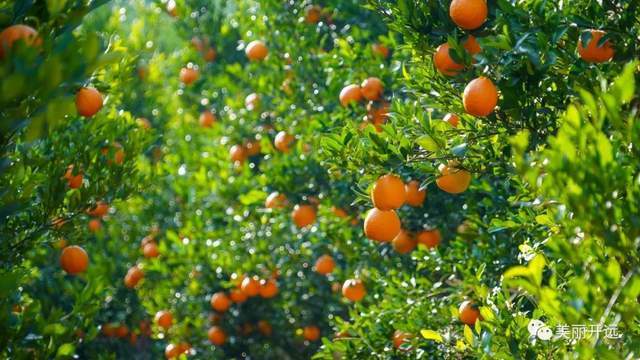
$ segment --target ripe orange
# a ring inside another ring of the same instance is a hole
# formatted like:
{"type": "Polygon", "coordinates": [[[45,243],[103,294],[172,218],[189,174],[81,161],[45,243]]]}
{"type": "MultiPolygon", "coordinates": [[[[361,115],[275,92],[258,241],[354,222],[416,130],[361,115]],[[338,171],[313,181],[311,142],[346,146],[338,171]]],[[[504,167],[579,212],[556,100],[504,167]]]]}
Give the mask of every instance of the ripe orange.
{"type": "Polygon", "coordinates": [[[427,194],[426,190],[420,190],[420,182],[413,180],[405,184],[406,199],[406,203],[411,206],[416,207],[422,206],[425,200],[427,194]]]}
{"type": "Polygon", "coordinates": [[[264,320],[259,320],[257,324],[257,327],[260,333],[265,336],[271,336],[273,331],[273,329],[270,323],[264,320]]]}
{"type": "Polygon", "coordinates": [[[214,62],[217,56],[217,53],[214,48],[210,47],[203,52],[203,56],[204,60],[208,62],[214,62]]]}
{"type": "Polygon", "coordinates": [[[468,53],[472,56],[473,56],[481,52],[481,48],[477,40],[473,35],[469,35],[463,44],[463,46],[468,53]]]}
{"type": "Polygon", "coordinates": [[[461,28],[465,30],[471,30],[479,28],[486,20],[488,13],[488,9],[486,0],[453,0],[450,5],[449,12],[452,21],[461,28]]]}
{"type": "Polygon", "coordinates": [[[349,279],[344,282],[342,288],[342,293],[344,297],[353,302],[357,302],[362,300],[366,294],[366,290],[363,283],[360,279],[349,279]]]}
{"type": "Polygon", "coordinates": [[[101,94],[97,89],[90,87],[82,87],[76,94],[75,101],[77,112],[82,116],[86,117],[90,117],[94,115],[102,108],[103,104],[103,98],[101,94]]]}
{"type": "Polygon", "coordinates": [[[184,67],[180,70],[179,77],[181,82],[186,85],[190,85],[199,79],[199,72],[197,69],[189,67],[184,67]]]}
{"type": "Polygon", "coordinates": [[[460,304],[458,311],[459,311],[459,317],[460,321],[469,326],[473,326],[478,319],[482,319],[476,305],[471,301],[467,300],[460,304]]]}
{"type": "Polygon", "coordinates": [[[400,208],[405,203],[406,199],[405,185],[399,177],[391,174],[386,174],[377,179],[371,191],[371,198],[375,207],[381,210],[390,210],[400,208]]]}
{"type": "Polygon", "coordinates": [[[265,203],[265,208],[272,209],[277,209],[284,208],[286,205],[288,201],[286,196],[285,195],[278,192],[273,192],[266,198],[265,203]]]}
{"type": "Polygon", "coordinates": [[[381,98],[384,91],[384,86],[382,82],[379,78],[375,77],[369,77],[362,82],[361,87],[361,92],[363,97],[368,100],[373,101],[377,100],[381,98]]]}
{"type": "Polygon", "coordinates": [[[116,328],[115,332],[115,336],[119,338],[123,338],[127,336],[129,334],[129,330],[127,326],[123,324],[122,324],[117,327],[116,328]]]}
{"type": "Polygon", "coordinates": [[[457,128],[459,123],[459,117],[455,114],[451,113],[447,113],[443,118],[443,120],[447,122],[452,126],[455,128],[457,128]]]}
{"type": "Polygon", "coordinates": [[[141,117],[136,119],[136,122],[139,127],[144,130],[148,130],[152,128],[152,124],[151,123],[147,118],[141,117]]]}
{"type": "Polygon", "coordinates": [[[145,258],[155,258],[159,256],[159,251],[156,243],[154,242],[150,242],[143,247],[143,254],[145,258]]]}
{"type": "Polygon", "coordinates": [[[124,278],[124,283],[127,288],[132,288],[136,287],[140,280],[144,279],[144,273],[141,268],[137,265],[133,265],[127,272],[127,273],[124,278]]]}
{"type": "Polygon", "coordinates": [[[469,187],[472,178],[470,173],[467,170],[459,169],[453,162],[448,165],[441,164],[439,167],[440,175],[436,180],[436,184],[441,190],[453,194],[463,193],[469,187]]]}
{"type": "Polygon", "coordinates": [[[389,116],[390,105],[387,101],[383,101],[375,105],[375,103],[370,101],[367,107],[367,120],[371,122],[375,127],[378,132],[382,131],[381,125],[383,125],[387,120],[389,116]]]}
{"type": "Polygon", "coordinates": [[[347,218],[348,216],[348,214],[344,209],[333,206],[332,205],[331,210],[333,213],[335,215],[340,218],[347,218]]]}
{"type": "Polygon", "coordinates": [[[305,340],[310,341],[317,341],[320,337],[320,330],[317,326],[311,325],[303,327],[303,336],[305,340]]]}
{"type": "Polygon", "coordinates": [[[245,302],[248,298],[248,296],[240,289],[232,289],[230,292],[229,296],[232,301],[236,303],[241,303],[245,302]]]}
{"type": "Polygon", "coordinates": [[[244,147],[240,145],[234,145],[230,148],[229,152],[230,158],[233,163],[241,164],[242,163],[246,160],[246,153],[244,147]]]}
{"type": "Polygon", "coordinates": [[[218,346],[222,346],[226,341],[226,334],[223,329],[217,326],[212,326],[208,331],[208,338],[211,343],[218,346]]]}
{"type": "Polygon", "coordinates": [[[607,33],[600,30],[588,30],[591,34],[591,38],[585,48],[582,42],[582,36],[579,40],[577,49],[578,53],[582,60],[593,63],[602,63],[610,60],[615,56],[615,51],[610,40],[607,39],[601,46],[598,46],[600,39],[607,33]]]}
{"type": "Polygon", "coordinates": [[[140,247],[142,249],[144,249],[145,246],[150,243],[154,243],[155,241],[153,236],[151,235],[147,235],[141,240],[140,247]]]}
{"type": "Polygon", "coordinates": [[[460,71],[464,69],[464,65],[456,62],[452,59],[449,53],[450,51],[450,46],[446,43],[442,43],[436,50],[434,54],[433,61],[436,68],[441,74],[448,76],[453,76],[457,75],[460,71]]]}
{"type": "Polygon", "coordinates": [[[498,102],[498,90],[491,80],[485,77],[478,77],[467,84],[463,94],[463,103],[466,113],[476,116],[487,116],[493,112],[498,102]]]}
{"type": "Polygon", "coordinates": [[[395,251],[401,254],[405,254],[410,252],[414,250],[417,244],[416,240],[411,234],[404,230],[401,230],[398,234],[392,241],[392,245],[395,251]]]}
{"type": "Polygon", "coordinates": [[[114,149],[113,158],[114,159],[107,158],[107,164],[110,164],[114,162],[118,165],[121,165],[124,161],[125,153],[121,144],[117,142],[112,142],[114,143],[109,146],[105,146],[101,148],[101,152],[104,156],[108,156],[112,148],[114,149]]]}
{"type": "Polygon", "coordinates": [[[316,212],[314,207],[310,205],[296,205],[293,210],[291,214],[293,221],[298,228],[304,228],[314,223],[316,219],[316,212]]]}
{"type": "Polygon", "coordinates": [[[261,96],[256,93],[250,93],[245,99],[245,108],[250,111],[256,110],[259,108],[261,99],[260,97],[261,96]]]}
{"type": "Polygon", "coordinates": [[[98,201],[94,206],[88,209],[87,210],[87,214],[94,217],[101,217],[106,216],[109,210],[109,206],[106,202],[102,201],[98,201]]]}
{"type": "Polygon", "coordinates": [[[210,127],[216,122],[216,118],[214,114],[212,112],[208,111],[203,111],[200,115],[199,120],[199,124],[203,127],[210,127]]]}
{"type": "Polygon", "coordinates": [[[231,301],[224,292],[218,292],[214,294],[213,294],[210,300],[210,304],[213,309],[219,312],[224,312],[228,310],[231,305],[231,301]]]}
{"type": "Polygon", "coordinates": [[[260,284],[258,278],[255,276],[251,277],[247,277],[242,281],[241,288],[242,290],[247,296],[252,297],[258,295],[260,290],[260,284]]]}
{"type": "Polygon", "coordinates": [[[94,233],[99,231],[102,227],[102,224],[100,220],[98,219],[91,219],[88,223],[88,227],[89,231],[94,233]]]}
{"type": "Polygon", "coordinates": [[[246,47],[245,51],[247,58],[251,61],[260,61],[266,58],[268,54],[268,49],[264,42],[258,40],[254,40],[249,43],[246,47]]]}
{"type": "Polygon", "coordinates": [[[165,348],[165,357],[168,359],[176,358],[177,357],[181,354],[178,346],[172,343],[169,343],[165,348]]]}
{"type": "Polygon", "coordinates": [[[432,249],[436,247],[440,244],[441,240],[441,235],[439,229],[434,229],[432,230],[424,230],[419,232],[416,237],[418,243],[426,246],[427,248],[432,249]]]}
{"type": "Polygon", "coordinates": [[[36,30],[29,26],[20,24],[16,24],[18,25],[13,25],[6,28],[0,33],[0,60],[4,58],[5,50],[11,50],[15,42],[19,40],[24,42],[27,46],[38,45],[41,43],[41,39],[38,38],[38,34],[36,30]]]}
{"type": "Polygon", "coordinates": [[[315,265],[314,267],[316,272],[322,275],[326,275],[332,273],[336,265],[334,260],[331,255],[327,255],[326,254],[321,256],[316,260],[315,265]]]}
{"type": "Polygon", "coordinates": [[[89,262],[89,258],[87,252],[81,247],[72,245],[64,248],[61,253],[60,259],[60,263],[63,270],[69,274],[74,275],[83,272],[88,268],[89,262]]]}
{"type": "Polygon", "coordinates": [[[403,344],[408,343],[410,338],[413,336],[409,333],[396,330],[393,335],[393,344],[396,349],[399,349],[407,351],[411,349],[410,346],[408,349],[407,347],[401,348],[403,344]]]}
{"type": "Polygon", "coordinates": [[[261,146],[259,141],[257,140],[251,140],[246,142],[245,143],[244,147],[246,153],[248,157],[254,156],[260,154],[261,150],[261,146]]]}
{"type": "Polygon", "coordinates": [[[366,237],[372,240],[383,242],[388,242],[393,240],[400,231],[401,225],[400,220],[394,210],[385,211],[374,208],[367,213],[364,224],[364,231],[366,237]]]}
{"type": "Polygon", "coordinates": [[[116,333],[116,326],[110,323],[106,323],[106,324],[101,325],[101,330],[104,336],[109,337],[115,337],[116,333]]]}
{"type": "Polygon", "coordinates": [[[306,23],[311,24],[315,24],[319,22],[321,17],[321,10],[320,6],[314,5],[308,5],[305,9],[305,19],[306,23]]]}
{"type": "Polygon", "coordinates": [[[381,44],[379,44],[375,43],[377,44],[372,44],[372,50],[374,54],[382,57],[383,58],[387,58],[389,55],[389,49],[385,46],[381,44]]]}
{"type": "Polygon", "coordinates": [[[74,189],[80,188],[82,184],[83,180],[83,175],[81,171],[80,171],[75,175],[73,175],[74,169],[74,165],[69,165],[64,175],[64,177],[67,181],[69,188],[74,189]]]}
{"type": "Polygon", "coordinates": [[[275,137],[274,141],[274,145],[278,150],[282,152],[287,153],[290,151],[289,145],[295,140],[294,136],[289,134],[284,131],[280,131],[275,137]]]}
{"type": "Polygon", "coordinates": [[[363,97],[363,94],[360,86],[353,84],[344,87],[341,91],[339,95],[339,99],[342,106],[347,106],[351,103],[357,103],[361,101],[363,97]]]}
{"type": "Polygon", "coordinates": [[[154,318],[157,325],[165,329],[165,330],[169,329],[172,325],[173,321],[173,317],[170,311],[162,310],[156,313],[154,318]]]}
{"type": "Polygon", "coordinates": [[[271,298],[275,297],[278,293],[279,290],[276,281],[272,279],[262,279],[260,282],[260,286],[259,293],[262,298],[271,298]]]}
{"type": "Polygon", "coordinates": [[[181,342],[183,343],[179,343],[177,346],[179,350],[180,354],[184,354],[188,353],[191,349],[191,345],[187,343],[181,342]]]}
{"type": "Polygon", "coordinates": [[[196,36],[193,36],[191,40],[191,45],[198,51],[202,51],[204,50],[205,42],[200,37],[196,36]]]}

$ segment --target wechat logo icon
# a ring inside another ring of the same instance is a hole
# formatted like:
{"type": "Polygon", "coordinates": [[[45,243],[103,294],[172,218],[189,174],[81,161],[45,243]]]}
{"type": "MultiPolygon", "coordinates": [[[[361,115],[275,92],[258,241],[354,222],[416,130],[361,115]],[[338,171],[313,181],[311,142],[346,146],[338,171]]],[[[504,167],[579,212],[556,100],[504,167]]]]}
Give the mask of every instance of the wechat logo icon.
{"type": "Polygon", "coordinates": [[[545,323],[541,321],[536,319],[532,319],[529,323],[527,328],[532,337],[538,338],[538,339],[546,341],[550,340],[553,336],[553,332],[545,323]]]}

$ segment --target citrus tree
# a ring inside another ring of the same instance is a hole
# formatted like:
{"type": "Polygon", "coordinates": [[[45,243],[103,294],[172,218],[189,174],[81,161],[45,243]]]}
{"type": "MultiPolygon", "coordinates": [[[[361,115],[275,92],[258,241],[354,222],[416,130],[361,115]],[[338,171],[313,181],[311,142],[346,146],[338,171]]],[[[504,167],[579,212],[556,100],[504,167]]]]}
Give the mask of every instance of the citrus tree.
{"type": "Polygon", "coordinates": [[[640,194],[638,105],[639,1],[574,2],[466,0],[324,1],[29,1],[0,2],[2,165],[0,286],[2,355],[9,358],[258,358],[262,359],[411,358],[635,358],[640,347],[638,321],[640,220],[637,199],[640,194]]]}

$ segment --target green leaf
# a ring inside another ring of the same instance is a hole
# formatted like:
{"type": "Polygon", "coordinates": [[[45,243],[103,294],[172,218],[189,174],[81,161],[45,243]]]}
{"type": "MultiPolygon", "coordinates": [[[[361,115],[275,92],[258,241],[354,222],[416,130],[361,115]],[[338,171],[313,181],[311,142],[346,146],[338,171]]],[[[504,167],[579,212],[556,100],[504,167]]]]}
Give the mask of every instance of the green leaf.
{"type": "Polygon", "coordinates": [[[416,140],[416,143],[424,149],[428,151],[435,152],[439,150],[440,148],[439,144],[429,135],[425,134],[420,137],[416,140]]]}
{"type": "Polygon", "coordinates": [[[624,104],[628,103],[632,99],[635,92],[635,77],[634,79],[635,67],[637,66],[637,62],[633,62],[626,65],[622,73],[615,81],[611,88],[611,92],[620,103],[624,104]]]}
{"type": "Polygon", "coordinates": [[[467,325],[464,325],[464,336],[468,344],[473,345],[474,341],[474,337],[472,329],[467,325]]]}
{"type": "Polygon", "coordinates": [[[420,331],[420,332],[423,337],[428,340],[434,340],[434,341],[442,343],[443,339],[441,335],[438,332],[431,330],[424,329],[420,331]]]}
{"type": "Polygon", "coordinates": [[[75,351],[75,347],[74,344],[70,343],[65,343],[60,346],[57,351],[57,357],[68,357],[73,355],[75,351]]]}

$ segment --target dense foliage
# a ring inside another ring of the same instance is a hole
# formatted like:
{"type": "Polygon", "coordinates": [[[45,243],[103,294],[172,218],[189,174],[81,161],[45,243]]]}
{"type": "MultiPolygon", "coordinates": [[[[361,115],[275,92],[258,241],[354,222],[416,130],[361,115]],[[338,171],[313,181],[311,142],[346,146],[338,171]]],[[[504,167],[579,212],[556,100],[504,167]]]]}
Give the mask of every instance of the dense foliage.
{"type": "Polygon", "coordinates": [[[368,0],[283,1],[279,0],[74,1],[0,0],[0,253],[0,355],[4,358],[250,358],[254,359],[521,358],[631,359],[640,356],[640,204],[639,104],[640,1],[368,0]]]}

